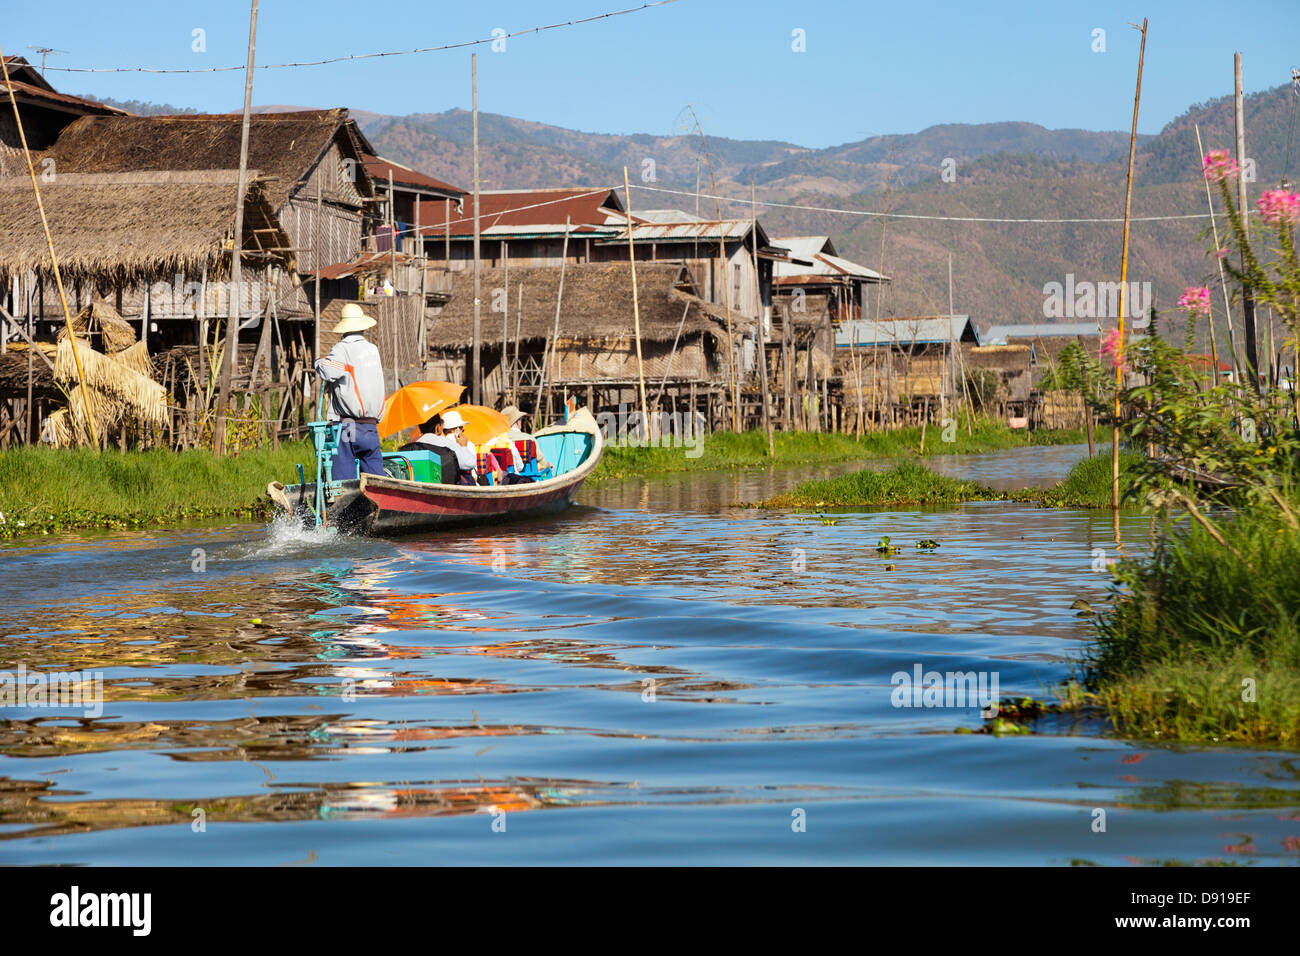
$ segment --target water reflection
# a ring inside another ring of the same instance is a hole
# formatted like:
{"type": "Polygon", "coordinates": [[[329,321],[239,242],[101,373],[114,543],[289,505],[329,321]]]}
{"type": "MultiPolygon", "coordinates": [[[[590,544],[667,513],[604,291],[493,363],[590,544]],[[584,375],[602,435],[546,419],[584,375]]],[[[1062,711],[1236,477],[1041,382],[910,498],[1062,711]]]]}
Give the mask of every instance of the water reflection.
{"type": "MultiPolygon", "coordinates": [[[[0,669],[103,671],[105,708],[98,718],[70,710],[5,709],[0,727],[0,860],[11,862],[208,862],[422,862],[415,849],[435,841],[453,862],[731,862],[815,859],[842,862],[1025,862],[1295,859],[1298,778],[1292,757],[1244,750],[1153,748],[1102,739],[1096,720],[1056,719],[1025,740],[952,733],[981,725],[972,709],[894,709],[889,675],[920,662],[940,670],[996,670],[1004,693],[1037,693],[1064,676],[1088,631],[1070,603],[1104,599],[1106,577],[1094,571],[1096,548],[1112,558],[1108,516],[1000,504],[848,514],[832,527],[799,515],[735,507],[847,465],[627,482],[591,490],[573,511],[545,522],[390,542],[295,534],[286,528],[216,525],[163,534],[75,537],[0,545],[0,562],[24,587],[0,611],[0,669]],[[1099,855],[1087,818],[1095,806],[1134,816],[1099,855]],[[484,845],[492,812],[523,815],[529,840],[484,845]],[[816,804],[820,822],[797,848],[786,844],[791,808],[816,804]],[[196,807],[227,837],[195,845],[188,824],[196,807]],[[882,533],[905,546],[887,562],[871,550],[882,533]],[[161,844],[131,833],[169,824],[161,844]],[[391,822],[391,838],[363,828],[370,820],[391,822]],[[910,547],[924,536],[941,542],[933,553],[910,547]],[[206,571],[193,571],[195,548],[206,554],[206,571]]],[[[1008,479],[1069,468],[1065,452],[1037,449],[966,461],[969,469],[1008,479]]],[[[1148,525],[1126,518],[1125,536],[1141,547],[1148,525]]]]}

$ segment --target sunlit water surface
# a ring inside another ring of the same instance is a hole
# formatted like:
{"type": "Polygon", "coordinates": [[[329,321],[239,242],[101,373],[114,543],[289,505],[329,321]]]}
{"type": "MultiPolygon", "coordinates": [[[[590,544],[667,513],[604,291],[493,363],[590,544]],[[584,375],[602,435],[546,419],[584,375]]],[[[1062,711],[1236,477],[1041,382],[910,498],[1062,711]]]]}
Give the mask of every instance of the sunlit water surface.
{"type": "MultiPolygon", "coordinates": [[[[1107,588],[1096,559],[1116,556],[1109,515],[992,502],[924,510],[840,512],[834,525],[805,514],[736,507],[847,465],[632,480],[582,491],[579,505],[555,520],[394,541],[351,539],[248,524],[37,539],[0,546],[7,593],[0,615],[0,669],[102,672],[106,702],[98,718],[74,709],[4,708],[0,725],[0,863],[159,864],[756,863],[1015,864],[1296,861],[1300,836],[1300,763],[1296,755],[1238,748],[1153,745],[1111,739],[1100,721],[1044,721],[1032,737],[986,736],[977,707],[894,707],[892,674],[922,671],[996,673],[1001,694],[1040,694],[1069,674],[1089,631],[1073,600],[1101,601],[1107,588]],[[884,533],[903,549],[887,559],[873,550],[884,533]],[[923,537],[941,542],[932,554],[913,547],[923,537]]],[[[941,471],[1006,487],[1054,482],[1087,450],[1069,446],[932,460],[941,471]]],[[[1135,516],[1122,522],[1129,548],[1145,547],[1150,523],[1135,516]]]]}

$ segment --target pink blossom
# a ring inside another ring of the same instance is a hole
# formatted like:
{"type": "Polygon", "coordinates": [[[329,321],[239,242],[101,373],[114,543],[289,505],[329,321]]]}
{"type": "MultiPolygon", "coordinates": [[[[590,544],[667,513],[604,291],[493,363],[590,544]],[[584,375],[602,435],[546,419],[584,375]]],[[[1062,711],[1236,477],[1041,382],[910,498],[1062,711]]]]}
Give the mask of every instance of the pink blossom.
{"type": "Polygon", "coordinates": [[[1209,315],[1211,307],[1210,303],[1211,295],[1209,289],[1205,287],[1186,287],[1184,292],[1177,302],[1178,307],[1185,310],[1193,315],[1209,315]]]}
{"type": "Polygon", "coordinates": [[[1225,247],[1215,250],[1215,255],[1217,259],[1223,260],[1227,258],[1230,252],[1230,248],[1226,246],[1225,247]]]}
{"type": "Polygon", "coordinates": [[[1117,329],[1112,329],[1105,335],[1101,350],[1102,355],[1107,356],[1114,368],[1121,369],[1126,367],[1122,352],[1123,345],[1121,332],[1117,329]]]}
{"type": "Polygon", "coordinates": [[[1231,157],[1226,149],[1211,150],[1203,159],[1203,170],[1206,180],[1213,182],[1220,182],[1226,179],[1236,179],[1239,175],[1239,167],[1236,161],[1231,157]]]}
{"type": "Polygon", "coordinates": [[[1300,213],[1300,194],[1288,193],[1284,190],[1279,189],[1264,192],[1256,203],[1264,221],[1272,225],[1293,224],[1300,213]]]}

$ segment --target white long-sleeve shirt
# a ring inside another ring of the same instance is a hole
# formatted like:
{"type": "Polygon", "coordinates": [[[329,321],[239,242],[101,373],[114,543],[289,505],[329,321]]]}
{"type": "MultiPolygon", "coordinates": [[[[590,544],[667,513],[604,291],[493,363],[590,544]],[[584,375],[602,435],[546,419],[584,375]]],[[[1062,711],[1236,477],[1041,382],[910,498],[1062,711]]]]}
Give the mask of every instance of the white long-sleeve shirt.
{"type": "Polygon", "coordinates": [[[418,439],[421,443],[436,447],[444,447],[453,451],[457,457],[458,466],[461,470],[477,477],[477,449],[473,442],[468,442],[464,445],[459,444],[453,436],[445,435],[425,435],[418,439]]]}
{"type": "Polygon", "coordinates": [[[382,413],[385,391],[381,360],[378,348],[363,337],[361,333],[349,333],[339,340],[327,355],[315,362],[315,370],[329,386],[330,398],[328,417],[330,421],[348,418],[378,418],[382,413]]]}

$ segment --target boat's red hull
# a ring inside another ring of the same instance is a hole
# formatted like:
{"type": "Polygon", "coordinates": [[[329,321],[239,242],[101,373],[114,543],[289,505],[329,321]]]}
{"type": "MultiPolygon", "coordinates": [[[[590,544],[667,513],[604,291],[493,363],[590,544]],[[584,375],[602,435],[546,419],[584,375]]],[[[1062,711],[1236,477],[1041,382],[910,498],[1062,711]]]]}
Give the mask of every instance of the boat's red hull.
{"type": "Polygon", "coordinates": [[[582,480],[531,492],[526,491],[530,486],[509,486],[499,489],[458,489],[452,486],[423,485],[392,479],[368,478],[363,482],[362,493],[374,508],[366,529],[371,534],[410,532],[483,523],[498,520],[533,517],[555,513],[567,509],[582,480]]]}

